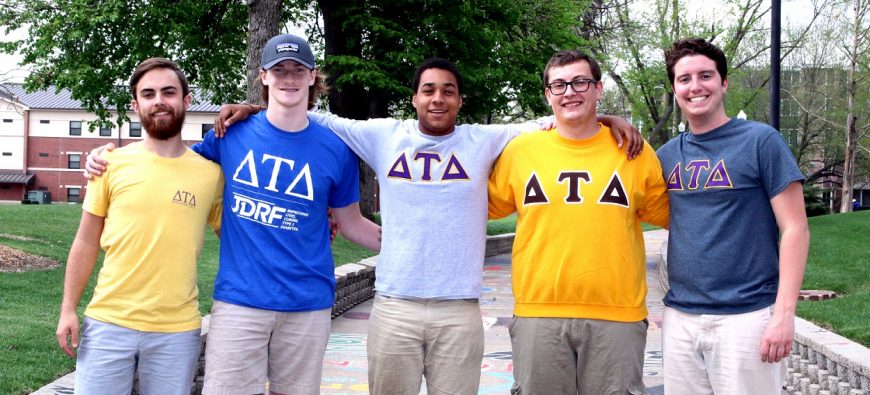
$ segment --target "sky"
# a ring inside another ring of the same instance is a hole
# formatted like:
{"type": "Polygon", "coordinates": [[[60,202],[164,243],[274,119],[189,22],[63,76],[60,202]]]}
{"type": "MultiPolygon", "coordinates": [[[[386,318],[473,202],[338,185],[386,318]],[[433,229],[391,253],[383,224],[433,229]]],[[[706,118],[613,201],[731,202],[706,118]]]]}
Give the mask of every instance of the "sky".
{"type": "MultiPolygon", "coordinates": [[[[28,73],[26,69],[18,64],[21,60],[21,56],[15,55],[0,54],[0,81],[22,82],[28,73]]],[[[785,25],[787,20],[797,23],[806,23],[809,17],[808,12],[800,12],[806,10],[812,0],[782,0],[782,24],[785,25]]],[[[709,14],[716,11],[715,1],[703,0],[682,0],[689,10],[689,16],[709,14]]],[[[20,29],[11,33],[3,41],[10,39],[20,39],[26,36],[26,30],[20,29]]],[[[293,34],[301,34],[301,30],[290,29],[293,34]]]]}

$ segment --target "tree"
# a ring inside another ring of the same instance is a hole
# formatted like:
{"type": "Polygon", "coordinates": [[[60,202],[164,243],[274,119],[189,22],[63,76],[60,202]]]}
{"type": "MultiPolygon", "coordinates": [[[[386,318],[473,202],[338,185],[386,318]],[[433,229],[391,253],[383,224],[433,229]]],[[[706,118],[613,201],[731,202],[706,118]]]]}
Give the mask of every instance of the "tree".
{"type": "MultiPolygon", "coordinates": [[[[464,76],[464,104],[460,113],[460,120],[477,122],[490,122],[512,112],[528,116],[545,112],[540,74],[547,59],[558,49],[576,47],[581,41],[574,33],[574,22],[585,5],[581,1],[501,0],[485,0],[462,2],[440,0],[418,1],[352,1],[320,0],[315,3],[315,15],[322,15],[325,52],[324,69],[336,88],[329,95],[329,111],[349,118],[361,119],[413,114],[410,83],[417,65],[425,59],[436,56],[454,61],[464,76]]],[[[374,175],[365,165],[361,165],[361,186],[364,192],[375,184],[374,175]]],[[[308,33],[317,37],[317,18],[306,17],[308,33]]],[[[361,209],[368,214],[372,205],[371,196],[362,196],[361,209]]],[[[292,8],[305,10],[307,2],[297,1],[292,8]]]]}
{"type": "Polygon", "coordinates": [[[858,85],[866,78],[866,74],[859,76],[860,61],[865,60],[870,46],[870,26],[870,21],[865,19],[870,8],[870,0],[852,0],[852,19],[849,31],[851,39],[845,49],[848,65],[848,78],[846,87],[848,101],[845,134],[846,138],[842,190],[842,196],[840,208],[840,212],[844,213],[852,211],[851,199],[854,179],[856,147],[858,138],[858,105],[856,101],[858,94],[858,85]]]}
{"type": "Polygon", "coordinates": [[[193,83],[210,92],[215,102],[259,101],[259,84],[255,83],[263,44],[288,21],[300,22],[308,27],[309,39],[325,41],[326,60],[321,63],[334,88],[328,99],[333,113],[354,118],[412,114],[410,81],[417,63],[435,55],[455,61],[465,78],[464,106],[460,115],[462,120],[487,122],[513,113],[532,114],[544,112],[540,74],[544,64],[556,49],[575,47],[581,42],[574,29],[577,20],[586,7],[586,0],[478,0],[462,2],[443,0],[351,0],[347,1],[329,0],[249,0],[244,3],[228,0],[157,0],[139,3],[122,0],[11,0],[0,6],[0,24],[8,31],[28,25],[30,38],[1,44],[4,51],[13,52],[21,48],[25,63],[32,65],[34,72],[26,81],[27,89],[65,88],[103,120],[109,120],[108,108],[118,108],[117,124],[123,122],[130,95],[122,85],[138,62],[150,56],[165,56],[178,61],[193,83]],[[317,18],[322,17],[324,29],[320,31],[317,18]]]}
{"type": "Polygon", "coordinates": [[[8,32],[26,26],[29,38],[2,43],[0,49],[8,53],[20,51],[24,62],[32,67],[32,74],[25,80],[25,88],[31,90],[47,89],[53,85],[57,89],[69,89],[74,99],[81,101],[84,107],[108,123],[110,116],[108,109],[114,107],[118,112],[117,125],[127,120],[125,113],[130,101],[130,94],[123,84],[129,77],[136,64],[148,57],[159,56],[171,58],[180,64],[192,82],[210,92],[216,101],[238,101],[243,97],[239,88],[243,68],[245,45],[239,38],[244,36],[245,7],[235,2],[220,0],[158,0],[146,2],[132,2],[124,0],[107,0],[98,2],[83,0],[10,0],[0,7],[0,25],[8,32]]]}
{"type": "MultiPolygon", "coordinates": [[[[643,121],[644,131],[653,146],[658,146],[670,138],[679,120],[678,108],[674,104],[672,90],[665,71],[664,52],[675,40],[689,36],[702,37],[721,47],[729,60],[729,81],[749,81],[753,84],[730,84],[726,104],[726,113],[736,114],[739,110],[750,107],[763,92],[769,78],[745,78],[758,71],[759,65],[764,64],[763,56],[769,47],[764,22],[769,10],[761,0],[729,0],[718,3],[716,15],[689,17],[681,2],[674,0],[597,0],[590,9],[598,14],[588,19],[594,21],[591,36],[596,44],[593,51],[617,86],[625,102],[631,103],[632,117],[643,121]]],[[[785,38],[783,59],[806,37],[807,27],[785,38]]],[[[818,15],[819,6],[814,6],[813,21],[818,15]]]]}

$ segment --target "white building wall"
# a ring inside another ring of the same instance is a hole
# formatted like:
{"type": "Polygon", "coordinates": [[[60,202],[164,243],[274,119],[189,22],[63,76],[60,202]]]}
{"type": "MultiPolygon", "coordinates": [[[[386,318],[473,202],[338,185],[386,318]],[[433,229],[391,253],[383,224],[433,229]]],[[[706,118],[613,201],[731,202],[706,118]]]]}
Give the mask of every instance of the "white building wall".
{"type": "Polygon", "coordinates": [[[0,99],[0,169],[5,170],[16,170],[23,171],[24,159],[24,107],[8,101],[0,99]]]}

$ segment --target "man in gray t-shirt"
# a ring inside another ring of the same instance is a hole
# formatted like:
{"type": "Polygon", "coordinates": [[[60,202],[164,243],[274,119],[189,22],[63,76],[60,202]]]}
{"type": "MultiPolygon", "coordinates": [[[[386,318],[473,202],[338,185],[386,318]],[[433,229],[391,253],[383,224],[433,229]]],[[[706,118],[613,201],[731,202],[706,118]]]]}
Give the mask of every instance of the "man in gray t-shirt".
{"type": "MultiPolygon", "coordinates": [[[[483,350],[483,328],[478,300],[481,294],[487,213],[487,183],[491,166],[509,141],[523,131],[538,129],[542,126],[535,122],[511,125],[455,124],[462,102],[462,78],[457,68],[447,60],[435,58],[423,62],[414,74],[412,101],[418,115],[414,120],[376,119],[360,121],[309,112],[310,119],[332,130],[375,171],[379,182],[383,238],[376,271],[376,296],[368,327],[367,345],[369,388],[372,394],[418,394],[425,374],[429,394],[470,394],[478,391],[483,350]]],[[[241,105],[221,110],[225,120],[232,113],[231,122],[248,115],[251,106],[241,105]]],[[[622,130],[631,127],[618,118],[603,117],[605,122],[622,130]]],[[[630,141],[643,143],[638,134],[629,132],[630,141]]],[[[216,130],[225,122],[217,120],[216,130]]]]}

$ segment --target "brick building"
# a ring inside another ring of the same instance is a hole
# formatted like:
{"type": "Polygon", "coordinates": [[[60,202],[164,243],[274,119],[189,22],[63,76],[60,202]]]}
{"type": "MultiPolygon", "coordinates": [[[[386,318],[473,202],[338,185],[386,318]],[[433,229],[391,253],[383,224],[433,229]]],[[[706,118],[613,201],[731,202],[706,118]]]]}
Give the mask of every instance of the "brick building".
{"type": "MultiPolygon", "coordinates": [[[[85,111],[80,102],[71,98],[70,92],[66,89],[54,94],[54,89],[29,93],[25,92],[20,84],[0,84],[0,200],[20,201],[29,190],[42,190],[50,192],[53,202],[79,202],[84,198],[86,181],[81,174],[87,154],[93,148],[112,142],[119,147],[142,139],[143,131],[136,113],[127,112],[131,121],[120,127],[90,129],[90,123],[96,120],[96,116],[85,111]]],[[[220,107],[205,100],[197,88],[192,88],[194,97],[193,103],[188,110],[181,138],[189,145],[201,140],[203,135],[210,129],[220,107]]]]}

